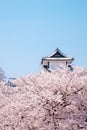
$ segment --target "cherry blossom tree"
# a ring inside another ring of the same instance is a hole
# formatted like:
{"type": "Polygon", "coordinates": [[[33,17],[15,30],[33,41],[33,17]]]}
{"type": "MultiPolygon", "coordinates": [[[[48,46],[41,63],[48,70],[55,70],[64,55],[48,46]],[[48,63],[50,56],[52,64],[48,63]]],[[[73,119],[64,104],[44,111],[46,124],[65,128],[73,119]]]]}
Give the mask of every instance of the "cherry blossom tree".
{"type": "Polygon", "coordinates": [[[20,78],[15,80],[14,83],[17,86],[12,88],[11,87],[5,86],[2,83],[0,86],[0,130],[87,130],[87,69],[85,68],[80,68],[76,67],[72,72],[66,69],[64,70],[58,70],[57,72],[47,73],[49,72],[34,74],[30,74],[29,76],[21,77],[20,78]]]}

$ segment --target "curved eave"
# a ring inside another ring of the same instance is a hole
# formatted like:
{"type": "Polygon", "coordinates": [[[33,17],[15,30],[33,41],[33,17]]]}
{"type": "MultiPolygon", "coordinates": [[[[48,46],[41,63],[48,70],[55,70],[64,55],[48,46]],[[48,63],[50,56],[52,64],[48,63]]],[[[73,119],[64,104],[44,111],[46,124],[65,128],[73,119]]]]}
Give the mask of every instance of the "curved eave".
{"type": "Polygon", "coordinates": [[[50,61],[65,61],[70,60],[74,60],[74,58],[45,58],[41,59],[47,61],[49,60],[50,61]]]}
{"type": "Polygon", "coordinates": [[[75,59],[70,57],[62,58],[52,58],[44,57],[46,58],[42,58],[41,64],[43,64],[43,62],[48,61],[49,62],[53,62],[64,61],[72,63],[72,61],[75,59]]]}

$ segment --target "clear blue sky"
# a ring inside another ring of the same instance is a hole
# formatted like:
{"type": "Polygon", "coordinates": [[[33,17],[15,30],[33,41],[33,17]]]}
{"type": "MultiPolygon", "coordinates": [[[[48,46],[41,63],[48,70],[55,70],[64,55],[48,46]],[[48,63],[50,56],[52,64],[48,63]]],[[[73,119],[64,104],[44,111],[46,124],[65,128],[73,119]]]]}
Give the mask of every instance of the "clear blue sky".
{"type": "Polygon", "coordinates": [[[58,47],[62,52],[75,58],[74,64],[78,66],[86,66],[87,68],[87,0],[0,0],[0,60],[0,65],[4,70],[6,72],[6,76],[9,77],[17,77],[21,75],[25,75],[30,73],[30,72],[34,73],[39,71],[40,63],[40,61],[42,57],[47,55],[53,51],[58,47]]]}

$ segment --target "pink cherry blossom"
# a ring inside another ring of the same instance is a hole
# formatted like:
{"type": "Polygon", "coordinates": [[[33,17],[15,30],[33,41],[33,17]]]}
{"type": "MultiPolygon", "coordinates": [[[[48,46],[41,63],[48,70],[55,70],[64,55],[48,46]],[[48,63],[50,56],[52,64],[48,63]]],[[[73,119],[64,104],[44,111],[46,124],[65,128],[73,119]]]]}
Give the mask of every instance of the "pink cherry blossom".
{"type": "Polygon", "coordinates": [[[21,77],[13,81],[13,83],[17,86],[15,87],[10,87],[6,85],[5,86],[3,82],[0,83],[0,130],[87,130],[87,69],[83,68],[75,67],[73,72],[72,70],[72,72],[66,69],[62,70],[59,70],[55,72],[49,73],[48,72],[35,74],[31,74],[27,76],[23,77],[21,77]]]}

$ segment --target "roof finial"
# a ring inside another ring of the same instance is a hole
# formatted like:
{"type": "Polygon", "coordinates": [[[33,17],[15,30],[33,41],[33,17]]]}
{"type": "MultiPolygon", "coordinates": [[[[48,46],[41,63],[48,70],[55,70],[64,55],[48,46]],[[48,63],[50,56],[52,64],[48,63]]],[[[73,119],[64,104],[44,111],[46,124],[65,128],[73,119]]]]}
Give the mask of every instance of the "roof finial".
{"type": "Polygon", "coordinates": [[[56,48],[56,51],[58,51],[58,48],[56,48]]]}

